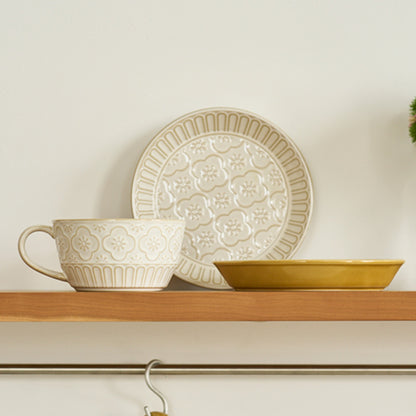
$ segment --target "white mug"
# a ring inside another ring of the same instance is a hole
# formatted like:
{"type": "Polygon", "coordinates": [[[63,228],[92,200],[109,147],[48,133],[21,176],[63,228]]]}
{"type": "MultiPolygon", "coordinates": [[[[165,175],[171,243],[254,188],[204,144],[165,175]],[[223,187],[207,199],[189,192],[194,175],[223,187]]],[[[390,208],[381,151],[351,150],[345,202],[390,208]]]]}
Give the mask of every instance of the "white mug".
{"type": "Polygon", "coordinates": [[[67,282],[78,291],[127,290],[149,291],[160,290],[167,286],[178,263],[184,234],[185,222],[181,220],[165,219],[69,219],[53,221],[53,226],[32,226],[23,231],[19,239],[18,248],[23,261],[31,268],[50,277],[67,282]],[[47,233],[55,240],[61,265],[63,272],[48,269],[35,263],[28,257],[25,246],[27,238],[33,233],[38,231],[47,233]]]}

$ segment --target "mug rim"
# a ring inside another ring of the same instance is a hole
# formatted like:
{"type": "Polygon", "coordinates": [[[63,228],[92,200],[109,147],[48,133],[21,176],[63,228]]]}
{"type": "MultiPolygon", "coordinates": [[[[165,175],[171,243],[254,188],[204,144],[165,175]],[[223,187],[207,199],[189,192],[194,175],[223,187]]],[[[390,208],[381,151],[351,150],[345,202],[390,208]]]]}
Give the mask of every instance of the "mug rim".
{"type": "Polygon", "coordinates": [[[53,223],[62,222],[138,222],[142,221],[147,222],[153,221],[152,222],[158,221],[161,222],[174,222],[182,224],[185,223],[185,219],[179,219],[157,218],[72,218],[68,219],[58,219],[52,220],[53,223]]]}

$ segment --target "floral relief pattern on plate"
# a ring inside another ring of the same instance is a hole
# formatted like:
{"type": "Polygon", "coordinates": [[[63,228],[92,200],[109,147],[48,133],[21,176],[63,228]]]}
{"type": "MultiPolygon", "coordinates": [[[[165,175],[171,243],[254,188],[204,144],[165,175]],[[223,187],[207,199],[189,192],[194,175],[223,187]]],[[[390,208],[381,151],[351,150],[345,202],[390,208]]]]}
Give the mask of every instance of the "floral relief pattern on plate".
{"type": "Polygon", "coordinates": [[[214,260],[281,259],[290,257],[302,241],[311,214],[312,202],[312,188],[309,173],[302,156],[291,140],[279,129],[260,117],[241,110],[221,109],[201,110],[182,117],[169,125],[153,139],[139,162],[133,182],[133,213],[135,218],[181,218],[186,220],[186,228],[180,264],[174,274],[188,281],[208,288],[229,288],[213,264],[214,260]]]}
{"type": "MultiPolygon", "coordinates": [[[[285,216],[287,207],[283,205],[279,212],[272,206],[272,196],[278,194],[287,199],[287,192],[282,180],[266,187],[261,169],[267,168],[279,178],[283,178],[280,168],[267,151],[252,143],[246,138],[229,134],[227,135],[210,135],[193,139],[185,146],[180,148],[169,157],[166,164],[169,168],[167,172],[163,168],[160,174],[160,184],[157,191],[159,201],[161,194],[173,195],[174,204],[158,206],[158,214],[162,217],[177,217],[186,219],[186,229],[193,232],[192,245],[197,252],[195,259],[209,266],[220,254],[230,260],[239,259],[239,249],[249,241],[253,248],[253,258],[261,255],[265,248],[255,245],[255,232],[265,231],[273,224],[283,225],[279,218],[285,216]],[[179,159],[177,154],[185,155],[186,166],[177,165],[177,170],[172,170],[170,160],[179,159]],[[251,213],[249,209],[261,205],[251,213]]],[[[278,237],[278,228],[274,227],[276,238],[278,237]]]]}

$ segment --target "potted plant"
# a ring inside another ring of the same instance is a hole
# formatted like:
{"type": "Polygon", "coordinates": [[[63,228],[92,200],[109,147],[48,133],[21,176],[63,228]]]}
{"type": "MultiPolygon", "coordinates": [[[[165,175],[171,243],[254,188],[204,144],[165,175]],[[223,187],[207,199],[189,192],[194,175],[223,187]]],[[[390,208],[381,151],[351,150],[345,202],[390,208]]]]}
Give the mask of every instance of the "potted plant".
{"type": "Polygon", "coordinates": [[[409,128],[409,133],[413,143],[415,143],[416,141],[416,97],[412,102],[410,106],[409,128]]]}

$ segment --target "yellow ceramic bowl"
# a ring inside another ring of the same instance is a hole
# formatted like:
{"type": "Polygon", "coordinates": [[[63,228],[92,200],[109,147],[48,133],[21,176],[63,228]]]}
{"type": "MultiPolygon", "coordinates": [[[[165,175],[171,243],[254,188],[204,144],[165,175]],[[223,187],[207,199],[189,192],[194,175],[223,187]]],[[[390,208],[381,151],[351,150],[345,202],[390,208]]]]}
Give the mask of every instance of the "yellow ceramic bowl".
{"type": "Polygon", "coordinates": [[[230,286],[237,290],[382,290],[388,286],[399,269],[404,262],[403,260],[257,260],[253,261],[218,261],[214,263],[230,286]]]}

